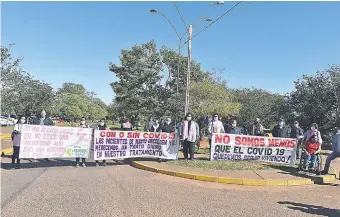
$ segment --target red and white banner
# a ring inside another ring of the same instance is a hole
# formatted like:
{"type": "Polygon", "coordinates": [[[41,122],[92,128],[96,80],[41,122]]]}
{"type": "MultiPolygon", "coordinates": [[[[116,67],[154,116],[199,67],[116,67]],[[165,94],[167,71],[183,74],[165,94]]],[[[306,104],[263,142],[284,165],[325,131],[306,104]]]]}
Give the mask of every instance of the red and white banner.
{"type": "Polygon", "coordinates": [[[295,160],[296,142],[298,141],[295,139],[287,138],[265,137],[251,136],[245,135],[223,134],[213,134],[212,139],[211,151],[210,156],[210,160],[237,160],[260,161],[278,163],[289,164],[293,165],[295,160]]]}
{"type": "Polygon", "coordinates": [[[64,127],[60,127],[39,125],[23,125],[21,133],[20,152],[19,154],[20,158],[37,158],[35,159],[44,158],[77,158],[75,157],[87,158],[89,154],[89,151],[92,140],[92,135],[93,129],[85,128],[64,127]]]}

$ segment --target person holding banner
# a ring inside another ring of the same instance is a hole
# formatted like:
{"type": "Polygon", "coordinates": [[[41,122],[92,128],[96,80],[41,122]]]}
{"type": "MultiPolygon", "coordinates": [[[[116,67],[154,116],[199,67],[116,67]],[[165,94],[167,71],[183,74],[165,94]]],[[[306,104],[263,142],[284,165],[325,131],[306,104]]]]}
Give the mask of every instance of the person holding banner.
{"type": "Polygon", "coordinates": [[[242,135],[242,133],[241,129],[237,127],[237,123],[236,119],[233,119],[231,125],[231,126],[227,131],[228,134],[233,134],[242,135]]]}
{"type": "MultiPolygon", "coordinates": [[[[86,118],[84,117],[82,117],[80,122],[80,126],[78,127],[85,128],[89,128],[88,124],[87,126],[86,123],[86,118]]],[[[78,158],[80,157],[76,158],[76,167],[79,168],[80,158],[78,158]]],[[[85,162],[85,158],[82,158],[82,165],[85,169],[86,166],[85,162]]]]}
{"type": "Polygon", "coordinates": [[[163,126],[161,130],[161,132],[172,133],[176,132],[175,131],[174,127],[171,125],[171,119],[172,118],[168,117],[167,116],[166,121],[163,126]]]}
{"type": "Polygon", "coordinates": [[[302,128],[299,125],[298,121],[295,121],[294,124],[295,125],[291,128],[290,137],[291,138],[297,139],[297,144],[296,155],[296,159],[300,159],[300,153],[301,145],[303,141],[302,141],[304,133],[302,128]]]}
{"type": "Polygon", "coordinates": [[[289,138],[289,132],[288,128],[285,124],[284,120],[281,118],[278,122],[278,124],[273,128],[272,133],[273,137],[285,138],[289,138]]]}
{"type": "MultiPolygon", "coordinates": [[[[40,118],[38,118],[36,119],[36,123],[34,124],[38,125],[53,126],[55,125],[52,120],[51,118],[50,120],[50,118],[46,116],[46,114],[45,110],[42,110],[40,118]]],[[[47,158],[43,159],[46,161],[49,161],[49,159],[47,158]]]]}
{"type": "Polygon", "coordinates": [[[153,117],[150,117],[148,122],[146,124],[144,130],[146,132],[152,132],[151,129],[154,124],[153,119],[153,117]]]}
{"type": "Polygon", "coordinates": [[[158,120],[155,120],[155,122],[152,126],[150,130],[150,132],[161,132],[161,128],[162,129],[160,125],[158,120]]]}
{"type": "Polygon", "coordinates": [[[260,119],[258,118],[256,118],[256,120],[253,126],[252,133],[252,135],[257,136],[263,136],[264,134],[264,128],[262,124],[260,123],[260,119]]]}
{"type": "Polygon", "coordinates": [[[210,121],[208,126],[209,140],[209,154],[211,150],[212,134],[215,133],[225,133],[225,130],[222,122],[218,119],[219,117],[216,113],[213,117],[213,120],[211,122],[210,121]]]}
{"type": "Polygon", "coordinates": [[[129,120],[130,119],[125,119],[125,121],[126,122],[122,123],[121,128],[123,131],[132,131],[132,125],[129,120]]]}
{"type": "Polygon", "coordinates": [[[20,149],[21,131],[22,125],[25,124],[26,120],[27,119],[23,116],[21,116],[14,127],[14,131],[12,133],[13,148],[12,161],[12,169],[19,169],[20,167],[20,162],[19,155],[20,149]],[[15,166],[15,159],[17,160],[17,164],[15,166]]]}
{"type": "MultiPolygon", "coordinates": [[[[100,121],[99,125],[97,126],[97,130],[109,130],[107,127],[106,122],[105,124],[105,120],[103,117],[100,121]]],[[[99,167],[99,162],[100,161],[96,160],[96,167],[99,167]]],[[[106,164],[106,160],[103,160],[103,165],[104,167],[108,164],[106,164]]]]}
{"type": "Polygon", "coordinates": [[[191,113],[187,113],[186,117],[183,123],[182,130],[182,135],[181,139],[183,142],[183,154],[185,159],[187,160],[188,159],[188,155],[190,152],[190,160],[194,160],[194,154],[195,144],[197,140],[198,138],[199,140],[199,128],[197,132],[197,127],[196,122],[192,120],[192,115],[191,113]]]}

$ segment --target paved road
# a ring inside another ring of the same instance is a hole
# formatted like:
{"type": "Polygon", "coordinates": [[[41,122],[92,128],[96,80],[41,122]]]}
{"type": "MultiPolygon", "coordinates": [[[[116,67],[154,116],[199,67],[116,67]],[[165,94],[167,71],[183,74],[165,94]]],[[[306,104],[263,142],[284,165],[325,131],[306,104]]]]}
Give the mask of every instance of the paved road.
{"type": "Polygon", "coordinates": [[[23,161],[25,168],[18,170],[10,170],[4,169],[10,166],[9,158],[2,158],[1,204],[3,217],[66,216],[78,217],[91,216],[125,216],[129,217],[154,216],[238,216],[284,217],[313,216],[340,216],[340,182],[334,185],[320,186],[315,185],[300,187],[259,187],[228,185],[188,180],[149,172],[136,169],[125,164],[116,164],[112,162],[108,167],[95,168],[93,163],[86,168],[75,168],[71,166],[74,162],[65,160],[51,163],[42,162],[30,163],[23,161]]]}

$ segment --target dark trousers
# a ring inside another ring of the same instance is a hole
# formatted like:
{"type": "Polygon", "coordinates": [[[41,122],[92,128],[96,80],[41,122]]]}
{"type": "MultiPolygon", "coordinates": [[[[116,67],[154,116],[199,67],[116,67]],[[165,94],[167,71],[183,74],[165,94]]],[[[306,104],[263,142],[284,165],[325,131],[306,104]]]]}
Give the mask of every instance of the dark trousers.
{"type": "Polygon", "coordinates": [[[195,143],[193,142],[191,142],[187,140],[186,139],[183,143],[183,150],[184,158],[187,159],[188,159],[188,153],[190,153],[190,159],[192,160],[194,159],[194,155],[195,143]]]}
{"type": "Polygon", "coordinates": [[[296,155],[296,159],[300,159],[301,158],[300,154],[301,156],[301,149],[302,139],[298,139],[297,142],[296,155]]]}
{"type": "Polygon", "coordinates": [[[12,164],[15,164],[15,159],[17,160],[17,164],[20,164],[19,154],[20,150],[20,146],[13,146],[12,162],[12,164]]]}
{"type": "Polygon", "coordinates": [[[211,149],[212,139],[209,139],[209,156],[211,152],[211,149]]]}
{"type": "MultiPolygon", "coordinates": [[[[76,163],[79,164],[80,160],[80,158],[76,158],[76,163]]],[[[85,158],[82,158],[82,163],[85,163],[85,158]]]]}

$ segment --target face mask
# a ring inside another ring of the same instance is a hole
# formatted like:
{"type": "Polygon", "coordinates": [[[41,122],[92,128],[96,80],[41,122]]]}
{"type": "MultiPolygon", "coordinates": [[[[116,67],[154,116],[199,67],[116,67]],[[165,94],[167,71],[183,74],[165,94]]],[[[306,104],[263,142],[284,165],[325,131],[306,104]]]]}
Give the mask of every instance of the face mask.
{"type": "Polygon", "coordinates": [[[104,126],[104,123],[102,122],[101,121],[100,126],[104,126]]]}
{"type": "Polygon", "coordinates": [[[283,122],[280,122],[279,125],[280,126],[282,127],[284,124],[283,122]]]}
{"type": "Polygon", "coordinates": [[[297,128],[298,126],[298,124],[293,125],[297,128]]]}
{"type": "Polygon", "coordinates": [[[26,123],[25,122],[25,119],[21,119],[20,122],[22,124],[26,123]]]}
{"type": "Polygon", "coordinates": [[[192,118],[191,117],[187,117],[187,120],[190,121],[191,121],[192,118]]]}
{"type": "Polygon", "coordinates": [[[43,113],[40,115],[44,118],[46,115],[47,114],[43,113]]]}
{"type": "Polygon", "coordinates": [[[85,125],[85,121],[81,121],[81,123],[80,121],[81,125],[85,125]]]}
{"type": "Polygon", "coordinates": [[[233,123],[232,126],[233,127],[235,128],[236,126],[237,125],[233,123]]]}
{"type": "Polygon", "coordinates": [[[218,117],[214,117],[214,120],[217,121],[218,119],[218,117]]]}
{"type": "Polygon", "coordinates": [[[169,120],[168,119],[166,123],[169,125],[171,121],[169,120]]]}
{"type": "Polygon", "coordinates": [[[314,131],[315,129],[315,127],[311,127],[311,130],[314,131]]]}

